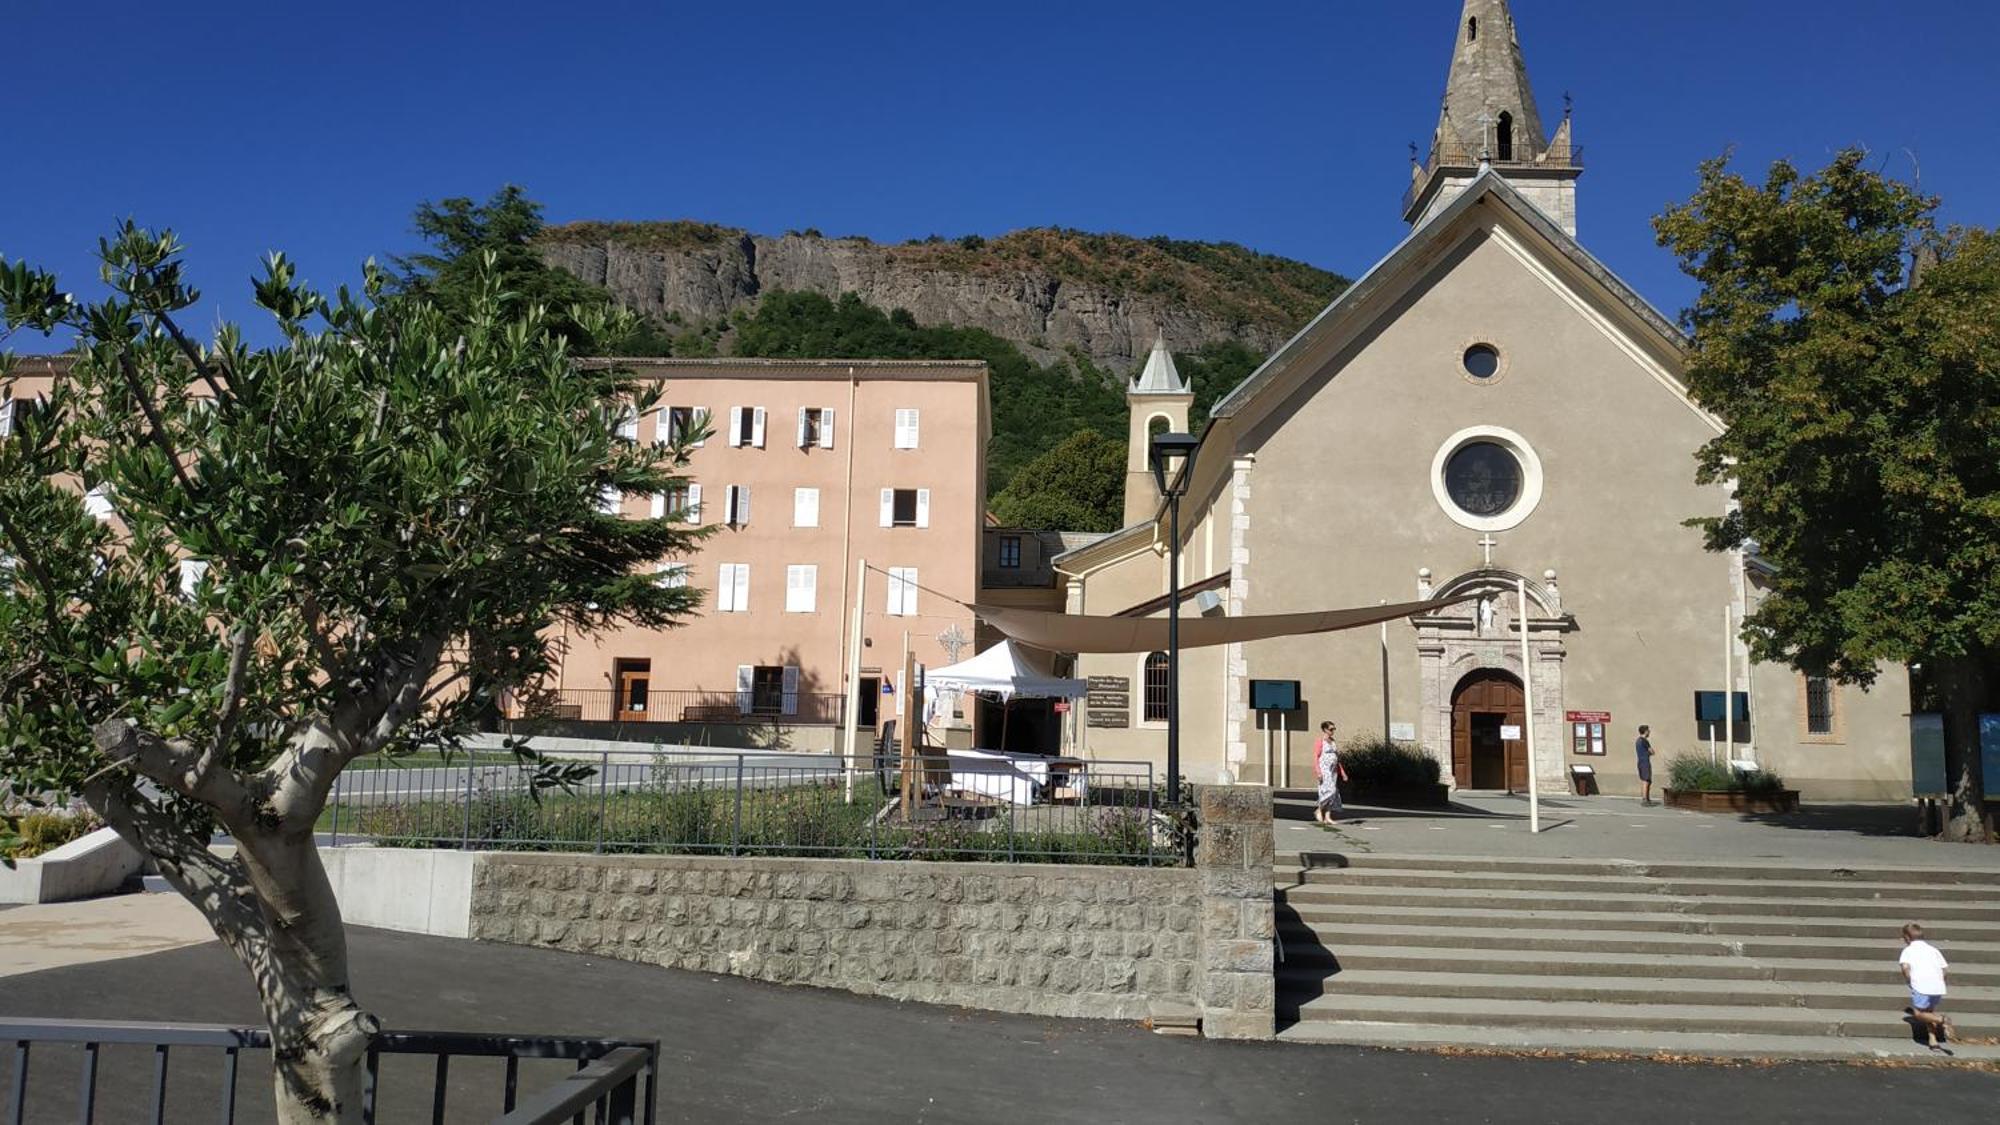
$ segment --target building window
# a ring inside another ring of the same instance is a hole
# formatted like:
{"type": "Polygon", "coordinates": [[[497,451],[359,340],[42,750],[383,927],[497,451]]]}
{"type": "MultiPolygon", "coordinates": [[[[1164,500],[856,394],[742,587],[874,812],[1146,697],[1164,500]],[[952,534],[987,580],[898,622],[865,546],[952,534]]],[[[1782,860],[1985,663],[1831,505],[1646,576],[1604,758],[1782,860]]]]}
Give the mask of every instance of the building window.
{"type": "Polygon", "coordinates": [[[1143,667],[1143,720],[1150,723],[1165,723],[1168,718],[1168,694],[1170,689],[1169,662],[1167,654],[1159,651],[1146,656],[1143,667]]]}
{"type": "Polygon", "coordinates": [[[1478,37],[1478,21],[1476,17],[1468,18],[1467,32],[1468,42],[1476,42],[1478,37]]]}
{"type": "Polygon", "coordinates": [[[735,447],[747,447],[764,448],[766,437],[767,413],[763,407],[732,407],[730,422],[730,444],[735,447]]]}
{"type": "Polygon", "coordinates": [[[749,564],[725,563],[719,567],[716,594],[716,607],[719,612],[748,612],[750,568],[749,564]]]}
{"type": "Polygon", "coordinates": [[[1440,447],[1432,465],[1432,488],[1439,505],[1454,522],[1472,530],[1486,532],[1511,530],[1525,522],[1538,505],[1543,493],[1543,476],[1539,458],[1520,435],[1496,426],[1477,426],[1456,433],[1440,447]]]}
{"type": "Polygon", "coordinates": [[[662,588],[672,589],[685,588],[689,583],[689,569],[686,563],[672,562],[662,562],[656,565],[655,580],[662,588]]]}
{"type": "Polygon", "coordinates": [[[819,505],[820,493],[818,488],[795,488],[794,526],[800,528],[815,528],[819,526],[819,505]]]}
{"type": "Polygon", "coordinates": [[[1485,343],[1477,343],[1467,349],[1462,358],[1464,370],[1473,380],[1484,382],[1492,379],[1500,373],[1501,365],[1501,355],[1495,346],[1485,343]]]}
{"type": "Polygon", "coordinates": [[[709,414],[705,409],[693,407],[667,407],[661,414],[661,419],[656,425],[656,440],[662,444],[673,444],[685,442],[697,448],[704,444],[709,414]]]}
{"type": "Polygon", "coordinates": [[[652,518],[659,519],[672,518],[690,525],[698,525],[701,521],[701,486],[697,483],[689,482],[666,492],[654,494],[652,502],[652,518]]]}
{"type": "Polygon", "coordinates": [[[740,713],[762,715],[789,715],[797,713],[800,673],[797,666],[743,666],[737,668],[737,706],[740,713]]]}
{"type": "Polygon", "coordinates": [[[895,448],[914,450],[919,448],[919,434],[920,412],[914,408],[902,408],[895,411],[895,448]]]}
{"type": "Polygon", "coordinates": [[[890,616],[916,616],[918,612],[918,568],[889,568],[886,611],[890,616]]]}
{"type": "Polygon", "coordinates": [[[1807,736],[1812,737],[1832,737],[1836,732],[1835,698],[1832,684],[1827,677],[1806,677],[1804,685],[1804,713],[1807,736]]]}
{"type": "Polygon", "coordinates": [[[929,524],[930,490],[926,489],[881,489],[880,524],[884,528],[899,527],[927,528],[929,524]]]}
{"type": "Polygon", "coordinates": [[[1018,569],[1021,565],[1021,537],[1016,535],[1008,535],[999,537],[998,566],[1003,569],[1018,569]]]}
{"type": "Polygon", "coordinates": [[[1514,158],[1513,116],[1508,112],[1502,112],[1499,116],[1497,128],[1497,159],[1502,162],[1511,162],[1514,158]]]}
{"type": "Polygon", "coordinates": [[[747,526],[750,519],[750,486],[732,485],[726,489],[726,524],[737,527],[747,526]]]}
{"type": "Polygon", "coordinates": [[[801,407],[799,411],[797,434],[797,446],[802,449],[814,447],[832,449],[834,442],[834,410],[830,408],[801,407]]]}
{"type": "Polygon", "coordinates": [[[787,567],[786,613],[813,613],[816,608],[816,565],[792,565],[787,567]]]}
{"type": "Polygon", "coordinates": [[[598,506],[600,513],[609,516],[622,516],[623,500],[622,492],[617,485],[607,484],[600,488],[598,506]]]}
{"type": "Polygon", "coordinates": [[[206,561],[195,559],[182,559],[179,564],[178,576],[180,592],[184,599],[191,601],[196,599],[201,585],[209,571],[209,565],[206,561]]]}
{"type": "Polygon", "coordinates": [[[630,404],[620,406],[620,412],[616,421],[615,432],[616,436],[623,440],[637,442],[639,421],[637,412],[630,404]]]}

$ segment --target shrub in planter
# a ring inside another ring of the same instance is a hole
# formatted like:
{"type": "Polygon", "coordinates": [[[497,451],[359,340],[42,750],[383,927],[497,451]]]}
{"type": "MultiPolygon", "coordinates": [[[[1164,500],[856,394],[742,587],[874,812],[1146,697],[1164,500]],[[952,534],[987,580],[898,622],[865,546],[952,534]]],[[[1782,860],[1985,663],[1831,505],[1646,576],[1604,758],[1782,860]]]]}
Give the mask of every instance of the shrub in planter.
{"type": "Polygon", "coordinates": [[[1341,750],[1340,762],[1347,772],[1349,787],[1358,792],[1414,793],[1427,791],[1440,783],[1441,766],[1438,760],[1416,747],[1400,744],[1379,736],[1371,736],[1341,750]]]}
{"type": "Polygon", "coordinates": [[[1698,754],[1683,753],[1670,762],[1668,788],[1676,791],[1695,792],[1742,792],[1754,797],[1774,798],[1786,791],[1781,775],[1761,769],[1738,773],[1726,765],[1713,762],[1698,754]]]}
{"type": "Polygon", "coordinates": [[[72,813],[52,811],[38,811],[0,820],[0,858],[8,862],[35,858],[89,834],[103,826],[101,820],[88,813],[72,813]]]}

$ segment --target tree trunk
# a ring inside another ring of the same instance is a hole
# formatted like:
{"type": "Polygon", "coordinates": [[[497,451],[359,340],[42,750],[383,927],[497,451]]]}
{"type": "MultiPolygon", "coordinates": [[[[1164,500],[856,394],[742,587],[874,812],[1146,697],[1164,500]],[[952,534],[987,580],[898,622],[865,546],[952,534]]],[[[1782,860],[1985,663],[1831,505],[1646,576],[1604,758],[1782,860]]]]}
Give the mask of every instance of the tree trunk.
{"type": "Polygon", "coordinates": [[[271,1030],[276,1100],[280,1125],[361,1125],[366,1053],[381,1024],[351,996],[344,928],[337,903],[308,825],[307,830],[251,834],[239,842],[246,875],[266,921],[266,941],[236,951],[257,982],[271,1030]]]}
{"type": "Polygon", "coordinates": [[[1936,663],[1944,712],[1946,776],[1950,788],[1940,838],[1951,842],[1992,843],[1994,822],[1986,799],[1978,717],[1985,698],[1984,668],[1977,656],[1943,660],[1936,663]]]}

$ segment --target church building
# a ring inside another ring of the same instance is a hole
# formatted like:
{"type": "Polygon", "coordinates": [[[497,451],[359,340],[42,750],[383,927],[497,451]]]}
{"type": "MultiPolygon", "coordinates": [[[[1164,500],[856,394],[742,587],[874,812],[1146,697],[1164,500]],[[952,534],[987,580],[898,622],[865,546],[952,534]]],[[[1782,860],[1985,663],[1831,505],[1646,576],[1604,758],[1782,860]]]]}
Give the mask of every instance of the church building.
{"type": "MultiPolygon", "coordinates": [[[[1567,792],[1585,765],[1603,793],[1636,793],[1635,732],[1649,724],[1660,784],[1673,756],[1688,751],[1772,768],[1813,801],[1909,796],[1907,670],[1890,666],[1867,692],[1750,660],[1736,632],[1759,598],[1760,562],[1750,552],[1711,553],[1684,520],[1726,512],[1729,490],[1695,483],[1694,453],[1721,425],[1689,398],[1682,378],[1685,341],[1677,327],[1579,244],[1577,190],[1584,168],[1567,110],[1551,133],[1538,112],[1513,16],[1506,0],[1468,0],[1459,21],[1438,129],[1402,204],[1412,233],[1212,410],[1180,512],[1182,615],[1271,615],[1469,594],[1470,601],[1382,628],[1183,651],[1180,672],[1182,772],[1193,781],[1309,785],[1315,730],[1332,718],[1344,743],[1384,735],[1430,752],[1456,788],[1525,790],[1531,760],[1544,793],[1567,792]],[[1296,708],[1253,709],[1252,684],[1298,682],[1296,708]]],[[[1126,529],[1055,559],[1070,614],[1162,616],[1169,588],[1168,518],[1146,456],[1152,433],[1187,430],[1193,396],[1161,345],[1131,387],[1126,529]]],[[[1079,657],[1094,690],[1073,716],[1075,746],[1093,759],[1165,761],[1167,656],[1155,654],[1079,657]]]]}

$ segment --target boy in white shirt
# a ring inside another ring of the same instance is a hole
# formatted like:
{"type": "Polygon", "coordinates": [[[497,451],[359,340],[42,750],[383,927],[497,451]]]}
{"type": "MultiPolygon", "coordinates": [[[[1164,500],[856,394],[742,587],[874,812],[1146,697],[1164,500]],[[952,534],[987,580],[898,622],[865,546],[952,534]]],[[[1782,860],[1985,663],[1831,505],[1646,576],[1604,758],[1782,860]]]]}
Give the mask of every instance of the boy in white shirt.
{"type": "Polygon", "coordinates": [[[1936,1049],[1956,1035],[1951,1020],[1939,1014],[1938,1009],[1947,991],[1948,962],[1938,949],[1923,939],[1923,927],[1911,922],[1901,929],[1905,947],[1899,959],[1901,971],[1910,990],[1911,1006],[1904,1011],[1925,1030],[1928,1045],[1936,1049]]]}

